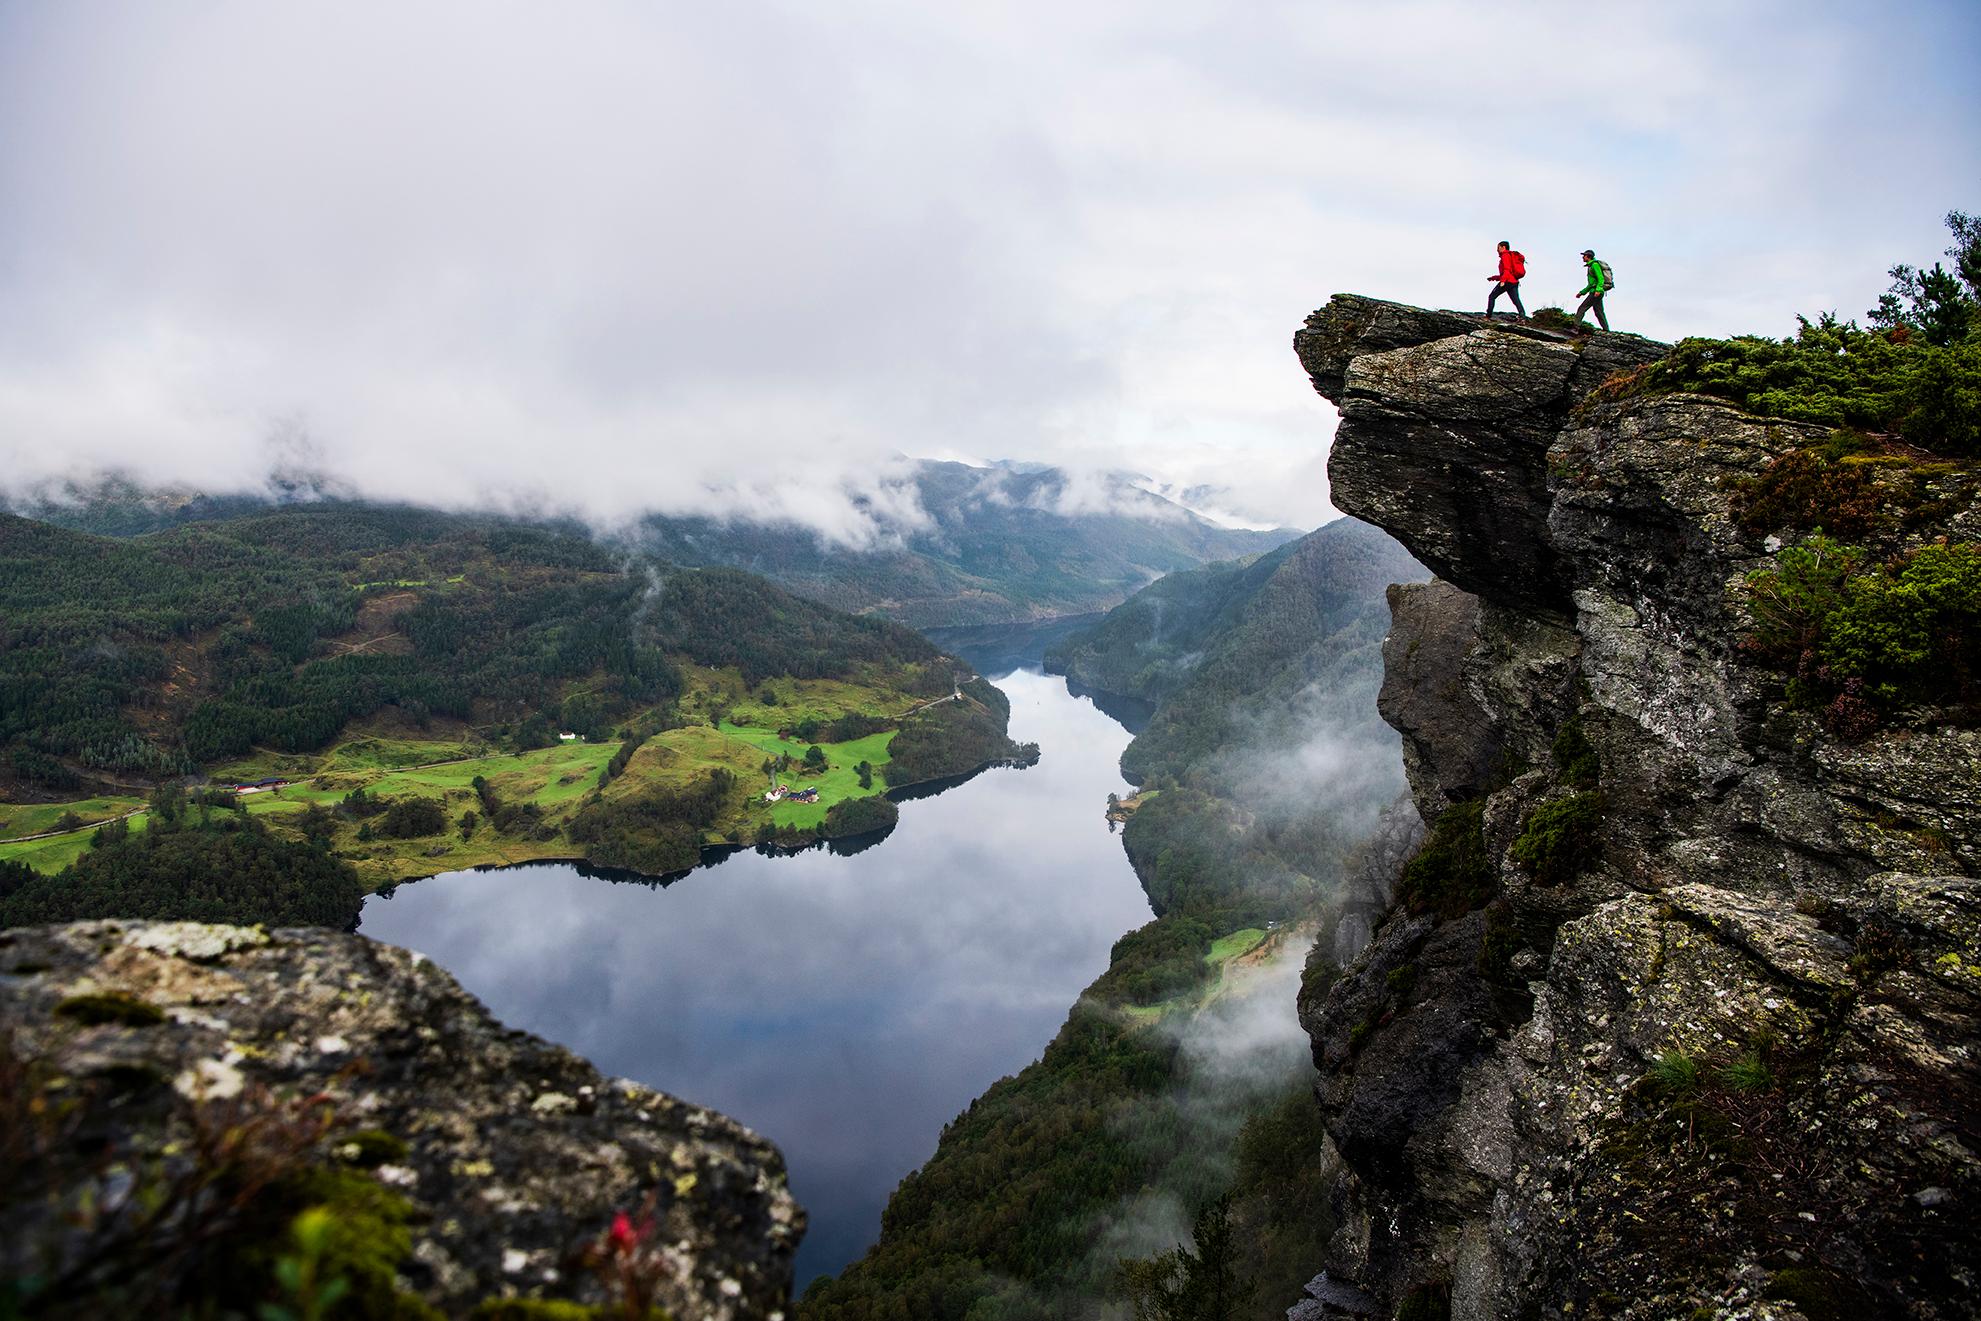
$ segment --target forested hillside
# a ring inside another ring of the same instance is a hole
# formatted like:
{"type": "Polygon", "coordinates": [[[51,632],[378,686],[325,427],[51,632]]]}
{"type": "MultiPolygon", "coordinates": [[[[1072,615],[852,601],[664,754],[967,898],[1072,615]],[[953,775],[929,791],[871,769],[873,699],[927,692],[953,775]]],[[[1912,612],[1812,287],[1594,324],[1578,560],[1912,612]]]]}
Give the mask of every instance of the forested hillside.
{"type": "Polygon", "coordinates": [[[0,612],[0,743],[14,781],[65,790],[91,779],[176,775],[259,746],[294,753],[322,747],[350,722],[390,707],[415,725],[437,718],[482,723],[522,722],[529,714],[603,733],[628,710],[674,698],[682,682],[670,656],[739,669],[747,683],[773,675],[845,677],[863,665],[926,662],[937,654],[924,640],[888,622],[837,615],[733,570],[668,571],[656,564],[629,565],[578,534],[509,521],[417,510],[335,506],[277,511],[117,541],[0,515],[0,612]]]}
{"type": "Polygon", "coordinates": [[[1403,790],[1396,736],[1379,720],[1374,699],[1381,675],[1380,645],[1388,625],[1385,586],[1424,577],[1424,571],[1386,533],[1345,518],[1251,563],[1213,566],[1154,584],[1109,615],[1097,628],[1050,651],[1047,664],[1097,687],[1160,701],[1150,723],[1123,755],[1123,774],[1144,788],[1124,829],[1124,841],[1158,912],[1240,907],[1239,917],[1275,916],[1287,894],[1312,890],[1373,827],[1374,813],[1403,790]]]}
{"type": "Polygon", "coordinates": [[[1157,702],[1188,680],[1222,632],[1236,625],[1244,606],[1301,543],[1296,541],[1254,557],[1219,562],[1170,574],[1142,589],[1091,627],[1046,648],[1045,667],[1091,690],[1157,702]]]}
{"type": "MultiPolygon", "coordinates": [[[[1030,753],[1008,741],[1003,697],[917,635],[880,618],[844,616],[733,568],[686,569],[602,549],[575,529],[405,509],[315,504],[115,539],[0,515],[0,864],[20,864],[0,893],[0,922],[104,915],[283,920],[307,913],[305,874],[278,903],[271,861],[292,843],[340,860],[324,874],[355,888],[484,863],[573,856],[659,875],[694,866],[709,843],[792,845],[885,829],[895,817],[885,791],[1030,753]]],[[[348,922],[354,900],[341,893],[329,905],[348,922]]]]}
{"type": "MultiPolygon", "coordinates": [[[[941,461],[916,464],[908,482],[928,521],[889,528],[884,543],[860,549],[826,541],[805,526],[683,516],[651,515],[640,524],[632,548],[676,564],[735,567],[760,575],[801,596],[850,613],[878,613],[917,628],[1020,621],[1105,610],[1162,574],[1270,549],[1298,535],[1293,529],[1258,531],[1226,528],[1143,488],[1123,473],[1076,480],[1060,470],[1008,464],[979,467],[941,461]]],[[[16,499],[16,511],[69,529],[121,536],[165,531],[199,520],[233,518],[278,507],[360,509],[365,505],[326,500],[318,486],[299,479],[273,485],[274,495],[216,495],[181,489],[145,489],[125,479],[113,478],[16,499]]]]}
{"type": "Polygon", "coordinates": [[[799,1312],[814,1321],[1059,1318],[1092,1315],[1109,1299],[1124,1300],[1177,1263],[1157,1255],[1124,1276],[1119,1262],[1203,1210],[1200,1234],[1221,1235],[1255,1293],[1218,1316],[1276,1318],[1302,1282],[1328,1228],[1304,1040],[1289,1048],[1291,965],[1364,869],[1379,870],[1398,840],[1378,831],[1378,814],[1404,787],[1397,739],[1375,716],[1388,583],[1424,575],[1398,544],[1368,525],[1344,519],[1269,555],[1164,578],[1048,654],[1086,680],[1130,675],[1124,695],[1160,698],[1153,725],[1124,754],[1145,789],[1125,806],[1125,844],[1160,917],[1115,943],[1108,971],[1086,991],[1039,1062],[993,1086],[947,1128],[932,1160],[904,1181],[884,1215],[882,1238],[862,1261],[807,1291],[799,1312]],[[1249,1015],[1256,1004],[1287,1030],[1276,1038],[1249,1015]],[[1220,1043],[1252,1041],[1237,1065],[1220,1043]]]}

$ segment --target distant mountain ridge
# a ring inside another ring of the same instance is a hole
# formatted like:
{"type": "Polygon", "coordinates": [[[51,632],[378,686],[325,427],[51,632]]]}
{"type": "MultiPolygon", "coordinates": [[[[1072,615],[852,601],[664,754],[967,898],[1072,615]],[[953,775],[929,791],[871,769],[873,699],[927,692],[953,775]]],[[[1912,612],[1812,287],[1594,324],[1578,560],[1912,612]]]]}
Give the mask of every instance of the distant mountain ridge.
{"type": "MultiPolygon", "coordinates": [[[[1421,579],[1425,571],[1386,532],[1348,517],[1254,558],[1212,564],[1167,576],[1131,597],[1092,628],[1062,640],[1046,651],[1046,667],[1090,689],[1169,705],[1144,738],[1150,746],[1175,742],[1196,711],[1217,710],[1220,720],[1234,713],[1225,706],[1268,706],[1303,688],[1337,689],[1376,672],[1372,664],[1342,668],[1335,654],[1379,643],[1388,619],[1383,592],[1389,582],[1421,579]]],[[[1146,746],[1124,760],[1132,780],[1152,769],[1176,773],[1197,749],[1146,746]]],[[[1207,747],[1222,742],[1221,736],[1187,740],[1207,747]]],[[[1351,723],[1376,729],[1372,716],[1351,723]]]]}
{"type": "Polygon", "coordinates": [[[1259,531],[1228,528],[1144,488],[1128,473],[1078,479],[1062,470],[1018,463],[979,468],[955,462],[922,462],[912,478],[930,527],[902,529],[898,545],[864,552],[832,546],[806,528],[655,516],[642,523],[643,548],[679,563],[721,563],[758,573],[799,594],[854,613],[878,612],[917,628],[1011,622],[1107,610],[1163,574],[1270,550],[1301,535],[1294,529],[1259,531]]]}
{"type": "MultiPolygon", "coordinates": [[[[651,514],[628,535],[635,548],[680,565],[741,567],[795,593],[849,613],[879,613],[913,628],[1017,622],[1107,610],[1163,574],[1266,551],[1299,537],[1299,529],[1258,530],[1228,527],[1146,487],[1147,479],[1130,473],[1076,474],[1043,465],[1005,461],[984,467],[923,460],[909,476],[927,524],[891,526],[892,540],[871,550],[842,547],[801,524],[651,514]]],[[[263,491],[216,494],[180,487],[150,487],[116,476],[18,495],[0,508],[64,527],[110,536],[131,536],[283,506],[326,504],[363,507],[373,505],[319,475],[281,473],[263,491]]],[[[582,527],[575,519],[537,520],[569,532],[582,527]]]]}

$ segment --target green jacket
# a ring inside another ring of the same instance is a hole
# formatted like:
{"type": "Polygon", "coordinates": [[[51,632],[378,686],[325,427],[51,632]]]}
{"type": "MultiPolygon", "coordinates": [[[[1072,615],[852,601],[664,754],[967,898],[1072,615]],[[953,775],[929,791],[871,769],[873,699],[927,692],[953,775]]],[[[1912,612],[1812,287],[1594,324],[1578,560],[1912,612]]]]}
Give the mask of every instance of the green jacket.
{"type": "Polygon", "coordinates": [[[1592,294],[1599,294],[1607,292],[1607,285],[1604,279],[1602,265],[1596,260],[1592,259],[1585,262],[1587,282],[1582,290],[1578,291],[1577,297],[1592,294]]]}

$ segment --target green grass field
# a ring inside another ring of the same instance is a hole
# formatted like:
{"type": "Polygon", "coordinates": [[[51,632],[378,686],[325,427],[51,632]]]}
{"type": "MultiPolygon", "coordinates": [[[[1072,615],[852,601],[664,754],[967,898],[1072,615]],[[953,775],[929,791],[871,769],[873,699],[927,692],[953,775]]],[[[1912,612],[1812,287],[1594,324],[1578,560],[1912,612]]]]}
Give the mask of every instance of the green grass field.
{"type": "Polygon", "coordinates": [[[882,792],[886,786],[882,772],[888,761],[887,750],[896,732],[891,730],[842,743],[822,743],[818,745],[829,760],[827,770],[816,774],[806,772],[801,762],[810,745],[779,738],[774,730],[744,727],[725,720],[721,732],[760,754],[752,766],[759,796],[768,785],[761,773],[762,757],[788,753],[796,764],[780,778],[788,786],[799,788],[817,787],[821,793],[817,803],[780,802],[770,805],[772,822],[781,827],[810,828],[822,821],[831,806],[840,801],[882,792]],[[871,788],[861,788],[856,768],[864,760],[876,771],[871,788]]]}
{"type": "MultiPolygon", "coordinates": [[[[377,588],[417,588],[431,585],[430,580],[424,579],[396,579],[361,582],[352,584],[353,591],[361,591],[377,588]]],[[[465,582],[465,575],[456,574],[443,580],[444,584],[451,585],[465,582]]]]}
{"type": "Polygon", "coordinates": [[[56,829],[61,817],[73,811],[88,826],[144,806],[144,800],[136,797],[95,797],[56,804],[0,804],[0,842],[56,829]]]}
{"type": "MultiPolygon", "coordinates": [[[[414,738],[361,730],[320,754],[258,753],[218,768],[211,778],[218,784],[280,775],[293,781],[280,789],[243,795],[249,814],[276,822],[315,803],[333,806],[355,788],[386,799],[412,795],[439,799],[451,823],[470,809],[483,816],[471,782],[483,776],[504,803],[535,802],[557,831],[548,841],[503,837],[484,822],[464,841],[456,828],[414,840],[357,839],[358,822],[341,823],[332,844],[373,885],[477,865],[574,856],[560,829],[594,789],[619,744],[571,742],[520,753],[499,753],[467,732],[455,738],[414,738]]],[[[655,787],[682,788],[720,767],[738,780],[732,811],[708,836],[713,844],[729,835],[752,840],[763,824],[809,831],[841,800],[882,792],[892,730],[839,744],[821,743],[829,768],[815,776],[803,772],[802,759],[809,745],[780,738],[775,730],[811,716],[825,722],[851,712],[898,716],[916,700],[896,691],[844,681],[772,680],[777,704],[737,703],[744,686],[734,671],[692,670],[682,706],[733,713],[717,728],[704,721],[654,734],[604,791],[609,798],[633,795],[655,787]],[[789,754],[796,764],[780,778],[788,785],[820,788],[816,804],[765,803],[764,759],[789,754]],[[860,788],[856,767],[863,760],[875,768],[872,788],[860,788]]],[[[0,805],[0,835],[17,836],[47,830],[70,809],[92,824],[144,805],[140,798],[95,798],[60,804],[0,805]]],[[[87,850],[93,832],[87,828],[28,843],[0,843],[0,856],[50,873],[68,866],[87,850]]],[[[132,830],[144,830],[148,817],[141,812],[130,819],[132,830]]]]}
{"type": "Polygon", "coordinates": [[[328,771],[364,771],[391,770],[493,753],[497,751],[484,741],[469,735],[457,738],[410,738],[384,734],[354,733],[323,754],[292,754],[264,751],[217,766],[209,777],[216,783],[249,782],[269,776],[302,778],[328,771]]]}
{"type": "MultiPolygon", "coordinates": [[[[0,843],[0,861],[20,862],[43,872],[57,872],[71,864],[88,849],[94,828],[86,828],[55,837],[23,843],[0,843]]],[[[129,820],[133,832],[144,830],[147,821],[146,814],[140,813],[129,820]]]]}
{"type": "Polygon", "coordinates": [[[747,697],[734,698],[725,703],[729,723],[761,730],[795,726],[809,717],[824,723],[851,713],[866,713],[892,718],[901,716],[921,700],[891,689],[847,681],[776,679],[761,684],[747,697]],[[756,696],[768,692],[777,697],[776,705],[764,705],[756,696]]]}
{"type": "Polygon", "coordinates": [[[1207,964],[1217,965],[1250,952],[1266,939],[1267,932],[1260,928],[1246,928],[1228,934],[1216,940],[1204,958],[1207,964]]]}
{"type": "Polygon", "coordinates": [[[1247,928],[1232,932],[1215,940],[1202,959],[1215,971],[1207,980],[1180,994],[1150,1005],[1123,1005],[1116,1008],[1131,1026],[1141,1027],[1154,1024],[1172,1015],[1193,1013],[1215,1000],[1225,989],[1225,964],[1252,952],[1268,939],[1269,933],[1263,928],[1247,928]]]}

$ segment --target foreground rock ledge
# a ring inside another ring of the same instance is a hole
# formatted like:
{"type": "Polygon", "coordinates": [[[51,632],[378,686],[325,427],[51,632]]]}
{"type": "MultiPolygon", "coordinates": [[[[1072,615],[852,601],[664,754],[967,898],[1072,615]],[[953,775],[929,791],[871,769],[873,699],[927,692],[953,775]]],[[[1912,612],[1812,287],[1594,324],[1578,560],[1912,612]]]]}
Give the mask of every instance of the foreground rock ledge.
{"type": "MultiPolygon", "coordinates": [[[[11,1034],[17,1056],[43,1058],[62,1079],[84,1086],[95,1075],[158,1077],[159,1104],[128,1103],[133,1133],[168,1110],[165,1080],[182,1094],[221,1097],[260,1085],[282,1094],[330,1093],[341,1121],[403,1140],[406,1150],[375,1173],[421,1211],[402,1282],[449,1315],[465,1314],[480,1299],[510,1294],[570,1296],[584,1285],[569,1270],[570,1256],[656,1188],[660,1240],[671,1245],[662,1301],[677,1318],[774,1318],[785,1308],[804,1215],[788,1191],[782,1158],[772,1144],[726,1117],[600,1072],[570,1052],[502,1025],[450,975],[420,955],[349,934],[175,923],[101,921],[0,932],[0,1032],[11,1034]],[[76,996],[125,995],[163,1013],[155,1025],[83,1024],[56,1008],[76,996]]],[[[26,1250],[37,1207],[0,1207],[0,1260],[26,1250]]]]}

